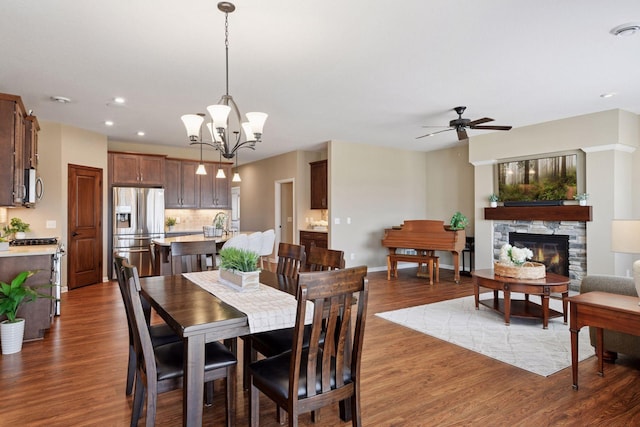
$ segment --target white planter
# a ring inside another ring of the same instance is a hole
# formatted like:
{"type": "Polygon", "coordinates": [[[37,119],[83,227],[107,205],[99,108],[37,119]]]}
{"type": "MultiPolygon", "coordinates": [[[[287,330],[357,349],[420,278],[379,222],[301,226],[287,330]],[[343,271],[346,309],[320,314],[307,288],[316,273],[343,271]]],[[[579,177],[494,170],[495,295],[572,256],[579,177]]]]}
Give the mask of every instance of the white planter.
{"type": "Polygon", "coordinates": [[[497,207],[497,201],[491,201],[490,203],[490,207],[494,208],[497,207]]]}
{"type": "Polygon", "coordinates": [[[9,242],[0,242],[0,251],[5,251],[9,250],[9,242]]]}
{"type": "Polygon", "coordinates": [[[586,206],[587,204],[587,200],[579,200],[579,205],[582,206],[586,206]]]}
{"type": "Polygon", "coordinates": [[[7,320],[0,322],[0,337],[2,352],[2,354],[11,354],[21,352],[24,332],[25,319],[16,319],[16,322],[10,324],[7,320]]]}
{"type": "Polygon", "coordinates": [[[18,239],[22,239],[26,238],[26,233],[24,232],[16,232],[15,234],[15,238],[18,239]]]}
{"type": "Polygon", "coordinates": [[[220,269],[220,278],[221,282],[241,290],[251,290],[259,288],[259,271],[247,272],[242,272],[234,270],[220,269]]]}

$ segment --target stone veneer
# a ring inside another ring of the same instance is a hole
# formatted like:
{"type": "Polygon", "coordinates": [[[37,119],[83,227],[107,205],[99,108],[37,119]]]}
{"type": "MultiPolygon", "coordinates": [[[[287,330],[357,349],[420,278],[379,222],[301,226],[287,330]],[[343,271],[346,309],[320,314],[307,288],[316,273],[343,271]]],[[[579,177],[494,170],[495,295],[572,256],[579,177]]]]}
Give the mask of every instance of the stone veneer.
{"type": "Polygon", "coordinates": [[[505,244],[509,243],[509,233],[513,232],[518,233],[524,233],[554,235],[569,235],[569,254],[568,258],[569,266],[569,275],[571,279],[570,290],[578,291],[582,278],[587,274],[587,264],[586,223],[577,221],[531,221],[519,220],[499,221],[495,220],[493,227],[493,244],[494,260],[498,260],[501,247],[505,244]]]}

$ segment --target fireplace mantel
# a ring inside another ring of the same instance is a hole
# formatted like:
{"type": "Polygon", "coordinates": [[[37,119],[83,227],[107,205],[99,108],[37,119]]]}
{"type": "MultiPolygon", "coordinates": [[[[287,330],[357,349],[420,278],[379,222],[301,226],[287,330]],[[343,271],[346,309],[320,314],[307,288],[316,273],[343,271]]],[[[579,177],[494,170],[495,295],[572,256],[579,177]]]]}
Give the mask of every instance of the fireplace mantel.
{"type": "Polygon", "coordinates": [[[553,221],[581,221],[583,222],[592,221],[592,206],[566,205],[561,206],[511,206],[507,207],[485,208],[485,220],[530,220],[553,221]]]}

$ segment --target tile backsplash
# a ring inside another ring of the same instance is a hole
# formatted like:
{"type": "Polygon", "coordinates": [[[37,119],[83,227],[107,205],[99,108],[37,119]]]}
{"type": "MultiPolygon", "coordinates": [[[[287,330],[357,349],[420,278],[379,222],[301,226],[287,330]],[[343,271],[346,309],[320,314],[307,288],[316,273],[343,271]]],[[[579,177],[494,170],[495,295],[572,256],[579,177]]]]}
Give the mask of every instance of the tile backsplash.
{"type": "Polygon", "coordinates": [[[172,217],[176,218],[177,222],[172,231],[174,232],[187,231],[202,230],[203,225],[213,225],[213,220],[218,212],[225,212],[230,219],[231,211],[227,210],[207,209],[165,209],[165,218],[172,217]]]}

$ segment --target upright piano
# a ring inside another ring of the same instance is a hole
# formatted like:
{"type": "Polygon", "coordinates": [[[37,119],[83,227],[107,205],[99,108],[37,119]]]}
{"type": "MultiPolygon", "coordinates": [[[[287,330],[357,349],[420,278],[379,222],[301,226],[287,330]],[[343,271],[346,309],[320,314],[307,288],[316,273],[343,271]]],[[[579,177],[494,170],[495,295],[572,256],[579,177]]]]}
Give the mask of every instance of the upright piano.
{"type": "Polygon", "coordinates": [[[449,230],[445,228],[444,221],[434,220],[405,220],[401,226],[384,230],[384,237],[381,244],[389,249],[389,254],[395,254],[397,249],[413,249],[420,252],[429,251],[447,251],[451,253],[453,257],[454,267],[454,277],[457,284],[460,280],[459,263],[460,255],[466,245],[465,230],[449,230]]]}

